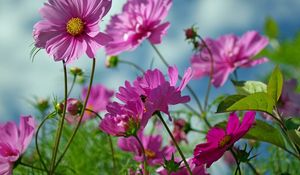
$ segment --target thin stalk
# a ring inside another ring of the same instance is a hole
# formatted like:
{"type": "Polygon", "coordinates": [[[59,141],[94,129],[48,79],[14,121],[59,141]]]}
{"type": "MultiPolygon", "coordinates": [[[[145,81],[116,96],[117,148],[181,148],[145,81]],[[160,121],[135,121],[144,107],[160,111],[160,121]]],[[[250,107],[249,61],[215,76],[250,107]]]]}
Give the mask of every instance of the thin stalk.
{"type": "Polygon", "coordinates": [[[84,110],[92,113],[97,116],[101,121],[102,119],[102,117],[96,112],[90,109],[86,109],[84,110]]]}
{"type": "Polygon", "coordinates": [[[123,60],[119,60],[119,64],[120,63],[126,64],[132,66],[142,73],[146,72],[145,71],[145,70],[136,64],[132,62],[123,60]]]}
{"type": "MultiPolygon", "coordinates": [[[[202,105],[200,101],[193,90],[189,85],[186,85],[187,88],[195,100],[200,111],[202,114],[204,111],[202,105]]],[[[158,55],[161,60],[165,65],[167,67],[169,67],[169,65],[160,52],[155,45],[150,42],[150,44],[155,51],[158,55]]],[[[182,80],[182,78],[179,74],[179,79],[182,80]]]]}
{"type": "Polygon", "coordinates": [[[190,131],[197,132],[203,134],[207,134],[207,131],[198,130],[193,128],[191,128],[190,131]]]}
{"type": "Polygon", "coordinates": [[[157,115],[163,124],[172,140],[178,151],[182,159],[183,160],[186,167],[189,173],[189,175],[193,175],[188,163],[187,162],[185,157],[183,153],[177,143],[173,135],[172,134],[172,133],[166,123],[162,117],[161,113],[160,112],[156,112],[157,115]]]}
{"type": "Polygon", "coordinates": [[[235,173],[235,175],[237,174],[238,171],[239,173],[239,175],[241,175],[240,163],[239,162],[237,156],[232,148],[230,148],[230,152],[231,152],[236,162],[237,166],[235,173]]]}
{"type": "Polygon", "coordinates": [[[112,139],[110,135],[108,134],[107,134],[110,146],[112,156],[111,154],[112,158],[113,164],[113,170],[114,174],[116,174],[115,171],[117,170],[115,158],[114,149],[112,139]]]}
{"type": "Polygon", "coordinates": [[[62,153],[62,154],[59,158],[56,164],[55,165],[54,169],[58,166],[60,162],[63,158],[70,146],[77,133],[83,118],[87,104],[90,94],[91,89],[93,82],[95,70],[96,60],[97,59],[93,58],[92,68],[90,80],[87,93],[86,98],[84,102],[83,107],[81,111],[80,118],[78,123],[75,128],[75,129],[70,138],[65,148],[62,153]]]}
{"type": "Polygon", "coordinates": [[[25,167],[37,170],[47,172],[47,171],[41,168],[30,165],[26,163],[20,162],[19,161],[19,165],[21,165],[25,167]]]}
{"type": "Polygon", "coordinates": [[[57,155],[59,146],[62,133],[64,123],[66,114],[67,103],[68,93],[68,89],[67,74],[67,70],[65,62],[63,60],[64,77],[64,93],[65,95],[64,100],[64,104],[63,113],[61,118],[59,122],[59,125],[57,130],[55,142],[53,150],[51,163],[50,170],[50,175],[54,174],[55,168],[56,157],[57,155]]]}
{"type": "Polygon", "coordinates": [[[142,162],[144,162],[144,166],[145,174],[148,175],[147,164],[147,159],[145,150],[143,145],[141,141],[138,137],[137,135],[133,136],[135,137],[139,144],[142,150],[143,157],[144,161],[142,162]]]}
{"type": "Polygon", "coordinates": [[[75,74],[73,78],[73,80],[70,88],[68,93],[68,97],[69,97],[72,91],[76,81],[77,75],[75,74]]]}
{"type": "Polygon", "coordinates": [[[44,168],[44,169],[48,171],[47,167],[44,161],[43,160],[38,144],[38,138],[39,132],[42,127],[49,118],[51,116],[55,114],[57,112],[53,112],[51,113],[43,119],[39,126],[38,126],[35,136],[35,144],[37,153],[42,164],[44,168]]]}
{"type": "MultiPolygon", "coordinates": [[[[247,164],[255,175],[260,175],[255,168],[250,162],[247,162],[247,164]]],[[[279,163],[279,165],[280,165],[280,164],[279,163]]]]}

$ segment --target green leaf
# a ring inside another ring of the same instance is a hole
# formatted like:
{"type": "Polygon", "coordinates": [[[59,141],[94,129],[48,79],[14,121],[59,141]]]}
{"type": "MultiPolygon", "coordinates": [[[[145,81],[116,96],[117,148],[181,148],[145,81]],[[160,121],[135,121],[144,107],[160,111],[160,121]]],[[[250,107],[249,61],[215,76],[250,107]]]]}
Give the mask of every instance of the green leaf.
{"type": "Polygon", "coordinates": [[[227,112],[227,108],[228,108],[238,101],[241,100],[241,99],[247,97],[244,95],[233,95],[226,97],[219,105],[217,109],[217,113],[226,112],[227,112]]]}
{"type": "Polygon", "coordinates": [[[233,81],[233,83],[235,86],[237,93],[243,95],[248,95],[259,92],[263,92],[267,93],[267,85],[264,83],[257,81],[233,81]]]}
{"type": "Polygon", "coordinates": [[[286,126],[288,130],[292,130],[297,129],[300,127],[300,118],[290,118],[285,121],[285,126],[286,126]]]}
{"type": "Polygon", "coordinates": [[[288,130],[287,132],[289,136],[293,142],[294,143],[299,147],[300,147],[300,131],[298,130],[288,130]]]}
{"type": "Polygon", "coordinates": [[[283,86],[283,76],[278,66],[277,65],[273,71],[268,83],[267,92],[275,101],[276,102],[278,101],[281,95],[282,90],[283,86]]]}
{"type": "Polygon", "coordinates": [[[225,110],[228,111],[235,111],[250,110],[261,111],[266,112],[270,114],[272,114],[273,108],[275,105],[275,103],[273,99],[267,94],[263,92],[258,92],[260,93],[255,93],[250,95],[246,97],[241,99],[225,110]]]}
{"type": "Polygon", "coordinates": [[[269,38],[274,39],[278,37],[279,33],[279,31],[278,26],[276,22],[273,18],[269,17],[267,17],[265,22],[264,29],[264,30],[266,34],[269,38]]]}
{"type": "MultiPolygon", "coordinates": [[[[285,148],[285,143],[283,138],[279,130],[275,128],[269,124],[261,120],[256,120],[255,124],[253,126],[243,138],[248,139],[254,139],[252,140],[267,142],[282,148],[285,148]]],[[[218,124],[216,126],[224,129],[227,124],[227,122],[222,122],[218,124]]]]}

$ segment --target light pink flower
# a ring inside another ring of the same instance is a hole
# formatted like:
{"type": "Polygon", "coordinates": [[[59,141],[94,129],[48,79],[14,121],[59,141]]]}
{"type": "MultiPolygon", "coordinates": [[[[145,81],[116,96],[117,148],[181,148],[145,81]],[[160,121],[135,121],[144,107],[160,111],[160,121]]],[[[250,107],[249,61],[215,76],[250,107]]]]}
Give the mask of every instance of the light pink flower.
{"type": "MultiPolygon", "coordinates": [[[[105,111],[106,107],[109,103],[114,94],[114,91],[108,89],[104,86],[100,84],[96,84],[98,85],[93,85],[91,89],[90,94],[86,108],[93,111],[97,113],[104,111],[105,111]]],[[[90,112],[86,111],[83,119],[86,120],[90,118],[95,116],[95,114],[90,112]]],[[[82,91],[82,96],[81,98],[83,102],[85,100],[88,89],[88,87],[84,87],[82,91]]]]}
{"type": "Polygon", "coordinates": [[[111,0],[67,0],[69,1],[61,0],[49,0],[40,11],[40,13],[43,19],[34,25],[33,35],[35,40],[35,46],[39,48],[45,48],[47,53],[53,56],[55,61],[59,61],[63,60],[67,62],[71,62],[86,53],[89,58],[94,58],[96,53],[99,48],[105,45],[112,40],[108,35],[100,32],[98,24],[100,21],[107,13],[111,7],[111,0]]]}
{"type": "Polygon", "coordinates": [[[108,113],[105,116],[101,122],[99,126],[101,130],[105,132],[114,136],[122,136],[126,137],[134,135],[136,135],[139,130],[144,128],[146,124],[145,118],[143,118],[144,110],[144,109],[143,105],[141,101],[129,101],[124,105],[122,105],[116,102],[114,102],[108,105],[107,108],[108,113]]]}
{"type": "Polygon", "coordinates": [[[240,123],[238,116],[234,113],[230,114],[226,130],[224,130],[220,128],[214,128],[210,129],[206,137],[207,141],[208,142],[197,145],[194,151],[194,156],[193,161],[197,166],[206,164],[206,167],[209,168],[213,162],[214,162],[221,158],[226,151],[231,147],[235,144],[234,143],[244,136],[248,131],[251,127],[255,121],[255,112],[247,112],[244,117],[242,123],[240,123]]]}
{"type": "MultiPolygon", "coordinates": [[[[260,35],[255,31],[250,31],[239,37],[231,34],[222,36],[216,40],[208,38],[204,40],[212,52],[214,65],[213,63],[214,70],[212,82],[215,87],[220,87],[225,83],[228,78],[228,76],[238,68],[243,67],[251,67],[268,61],[268,58],[262,58],[255,60],[252,58],[268,45],[268,41],[267,38],[260,35]]],[[[211,58],[208,51],[204,48],[203,50],[198,52],[193,56],[191,60],[192,66],[194,73],[194,78],[201,78],[205,76],[209,76],[211,69],[211,58]]]]}
{"type": "MultiPolygon", "coordinates": [[[[181,166],[177,172],[173,172],[169,174],[168,173],[168,171],[163,167],[158,168],[156,171],[159,175],[185,175],[189,175],[188,171],[185,166],[183,161],[181,164],[181,166]]],[[[196,166],[193,162],[192,158],[188,158],[190,159],[187,159],[187,161],[191,170],[194,175],[210,175],[208,174],[207,174],[204,166],[196,166]]]]}
{"type": "Polygon", "coordinates": [[[119,14],[112,17],[110,23],[107,27],[106,31],[114,40],[105,46],[107,55],[115,55],[119,54],[124,51],[129,51],[133,50],[138,47],[143,40],[147,39],[153,44],[157,44],[161,43],[162,37],[166,32],[169,26],[169,22],[163,23],[162,22],[167,15],[172,3],[171,0],[128,0],[126,4],[124,5],[122,13],[119,14]]]}
{"type": "Polygon", "coordinates": [[[133,86],[128,82],[125,82],[125,87],[119,87],[119,93],[116,94],[116,97],[120,99],[121,101],[125,102],[138,99],[142,99],[144,103],[146,112],[146,116],[151,117],[154,112],[159,111],[163,112],[170,116],[168,105],[175,105],[181,103],[186,103],[190,100],[189,96],[182,96],[181,92],[189,82],[192,76],[192,72],[191,68],[188,68],[183,77],[181,82],[179,86],[176,85],[178,78],[178,71],[175,65],[174,67],[169,67],[168,76],[169,74],[169,81],[166,80],[162,72],[157,69],[153,70],[149,70],[145,72],[144,76],[138,78],[134,81],[133,86]]]}
{"type": "Polygon", "coordinates": [[[0,174],[3,175],[11,175],[12,173],[13,166],[14,164],[25,151],[30,143],[34,134],[35,128],[35,123],[34,119],[30,116],[21,116],[19,128],[17,126],[14,122],[8,122],[5,124],[0,124],[0,174]]]}
{"type": "MultiPolygon", "coordinates": [[[[164,162],[164,158],[169,159],[170,159],[173,153],[175,153],[175,148],[172,146],[166,146],[162,147],[162,136],[160,135],[149,135],[151,136],[143,135],[141,131],[138,135],[138,136],[142,143],[144,147],[146,155],[147,162],[149,166],[159,165],[163,163],[164,162]]],[[[134,137],[131,137],[127,138],[119,138],[118,143],[118,145],[123,151],[130,152],[134,153],[134,159],[138,162],[143,162],[144,160],[142,150],[136,138],[134,137]]]]}

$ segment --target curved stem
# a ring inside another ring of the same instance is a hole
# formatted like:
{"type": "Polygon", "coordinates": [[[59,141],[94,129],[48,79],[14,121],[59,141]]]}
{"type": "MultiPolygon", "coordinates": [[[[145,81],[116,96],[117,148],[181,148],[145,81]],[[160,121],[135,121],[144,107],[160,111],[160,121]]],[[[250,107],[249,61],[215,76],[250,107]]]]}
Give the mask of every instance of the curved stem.
{"type": "MultiPolygon", "coordinates": [[[[204,111],[202,105],[196,94],[191,87],[187,84],[186,87],[189,91],[195,100],[200,111],[202,114],[204,111]]],[[[150,42],[150,44],[155,51],[158,55],[161,60],[165,65],[167,67],[169,67],[169,65],[160,52],[155,45],[150,42]]],[[[180,75],[178,76],[181,81],[182,79],[182,78],[180,75]]]]}
{"type": "Polygon", "coordinates": [[[22,166],[26,167],[37,170],[42,171],[43,171],[47,172],[48,171],[41,168],[36,167],[28,164],[27,163],[19,162],[19,165],[23,165],[22,166]]]}
{"type": "Polygon", "coordinates": [[[205,131],[199,130],[192,128],[191,127],[190,131],[197,132],[203,134],[207,134],[207,132],[205,131]]]}
{"type": "Polygon", "coordinates": [[[132,62],[123,60],[119,60],[119,64],[120,63],[126,64],[132,66],[142,73],[146,72],[145,71],[145,70],[136,64],[132,62]]]}
{"type": "Polygon", "coordinates": [[[74,131],[71,136],[65,148],[62,153],[62,154],[59,158],[56,164],[55,165],[54,169],[58,166],[60,162],[63,158],[71,144],[77,133],[83,118],[87,104],[90,94],[91,89],[93,82],[95,70],[96,60],[95,58],[91,60],[93,60],[92,67],[91,75],[90,80],[86,97],[81,112],[78,123],[77,124],[74,131]]]}
{"type": "Polygon", "coordinates": [[[51,113],[43,119],[39,126],[38,126],[35,136],[35,144],[37,153],[42,164],[44,168],[44,169],[48,171],[47,167],[44,161],[43,160],[38,144],[38,138],[39,132],[42,127],[49,118],[55,114],[57,113],[55,112],[53,112],[51,113]]]}
{"type": "Polygon", "coordinates": [[[101,121],[102,119],[102,117],[96,112],[90,109],[86,109],[84,110],[92,113],[97,116],[101,121]]]}
{"type": "Polygon", "coordinates": [[[146,153],[143,145],[140,139],[139,139],[137,135],[134,135],[134,136],[138,142],[142,150],[143,157],[144,161],[144,166],[145,174],[148,175],[147,166],[147,162],[146,153]]]}
{"type": "Polygon", "coordinates": [[[67,78],[67,70],[65,62],[63,60],[64,77],[64,93],[65,95],[64,100],[64,104],[63,113],[58,125],[59,125],[57,131],[56,135],[55,144],[53,150],[51,163],[50,170],[50,175],[54,174],[55,168],[56,157],[57,155],[59,146],[62,133],[64,123],[66,114],[67,103],[68,93],[68,88],[67,83],[68,85],[67,78]]]}
{"type": "Polygon", "coordinates": [[[73,78],[73,80],[70,88],[68,93],[68,97],[69,97],[72,91],[76,81],[77,75],[75,74],[73,78]]]}
{"type": "Polygon", "coordinates": [[[189,173],[189,175],[192,175],[192,172],[189,166],[189,164],[188,164],[184,155],[177,143],[169,128],[163,119],[162,116],[160,112],[156,112],[157,115],[163,124],[171,138],[179,153],[182,159],[183,160],[186,167],[189,173]]]}

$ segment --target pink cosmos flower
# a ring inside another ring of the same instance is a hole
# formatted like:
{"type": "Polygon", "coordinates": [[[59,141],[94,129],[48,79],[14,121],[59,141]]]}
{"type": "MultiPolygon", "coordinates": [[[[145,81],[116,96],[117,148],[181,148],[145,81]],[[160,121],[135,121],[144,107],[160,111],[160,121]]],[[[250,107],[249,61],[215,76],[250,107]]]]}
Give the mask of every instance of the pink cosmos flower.
{"type": "Polygon", "coordinates": [[[138,47],[143,40],[147,39],[153,44],[157,44],[161,43],[162,37],[166,32],[169,26],[169,22],[163,23],[162,22],[167,15],[172,3],[171,0],[128,0],[126,4],[124,5],[122,13],[114,16],[112,18],[109,25],[107,27],[106,31],[109,36],[113,37],[113,41],[105,46],[106,52],[109,55],[115,55],[119,54],[124,51],[129,51],[133,50],[138,47]]]}
{"type": "MultiPolygon", "coordinates": [[[[164,162],[164,158],[169,159],[170,159],[172,155],[175,151],[176,149],[172,146],[166,146],[162,147],[162,136],[160,135],[153,135],[147,136],[142,134],[142,132],[139,132],[138,136],[142,143],[144,147],[147,161],[148,165],[152,166],[161,164],[164,162]]],[[[135,137],[123,138],[123,137],[118,139],[118,146],[124,151],[131,152],[135,154],[134,159],[138,162],[143,162],[144,160],[142,150],[135,137]]]]}
{"type": "MultiPolygon", "coordinates": [[[[95,112],[98,113],[102,111],[105,111],[106,107],[109,103],[114,94],[114,91],[108,89],[104,86],[100,84],[96,84],[98,85],[93,85],[91,89],[90,94],[86,108],[95,112]]],[[[87,111],[85,114],[83,119],[85,120],[95,116],[95,114],[87,111]]],[[[85,87],[82,91],[82,95],[81,99],[84,101],[85,100],[88,89],[88,87],[85,87]]]]}
{"type": "Polygon", "coordinates": [[[130,136],[135,135],[137,134],[138,130],[143,129],[146,124],[145,118],[143,118],[144,110],[144,109],[143,105],[141,101],[129,101],[124,105],[122,105],[116,102],[114,102],[108,105],[107,108],[108,113],[106,114],[104,118],[101,122],[99,126],[101,130],[105,132],[114,136],[122,136],[126,137],[130,136]]]}
{"type": "Polygon", "coordinates": [[[161,71],[157,69],[153,70],[149,70],[145,72],[144,76],[138,78],[134,81],[133,86],[128,82],[125,82],[125,87],[119,87],[119,93],[116,94],[116,97],[122,101],[125,102],[133,100],[140,99],[144,102],[146,112],[145,116],[151,117],[155,111],[161,111],[165,113],[170,116],[168,105],[175,105],[181,103],[186,103],[190,100],[189,96],[181,96],[181,92],[185,87],[188,83],[192,77],[192,72],[191,68],[188,68],[183,77],[180,85],[176,87],[176,85],[178,78],[178,71],[176,66],[172,67],[169,67],[168,75],[170,80],[168,82],[161,71]]]}
{"type": "Polygon", "coordinates": [[[21,116],[19,128],[14,122],[8,122],[5,124],[0,124],[0,136],[1,134],[0,141],[0,174],[3,175],[11,175],[14,164],[25,151],[30,143],[34,134],[35,127],[35,123],[34,119],[30,116],[21,116]]]}
{"type": "Polygon", "coordinates": [[[109,36],[99,31],[98,23],[107,13],[111,7],[111,0],[90,0],[86,1],[82,0],[49,0],[40,11],[40,13],[43,19],[34,25],[33,35],[35,40],[35,46],[39,48],[45,48],[47,53],[53,56],[55,61],[59,61],[63,60],[66,62],[70,62],[77,59],[85,53],[91,58],[94,58],[96,53],[99,48],[105,45],[112,40],[109,36]]]}
{"type": "Polygon", "coordinates": [[[177,143],[182,142],[180,141],[185,141],[185,143],[188,143],[187,136],[185,131],[185,127],[187,124],[187,122],[183,119],[175,119],[174,122],[174,128],[172,133],[177,143]]]}
{"type": "MultiPolygon", "coordinates": [[[[184,162],[181,163],[181,167],[177,172],[173,172],[169,174],[168,173],[168,171],[163,167],[158,168],[156,172],[160,175],[185,175],[189,175],[189,174],[184,164],[184,162]]],[[[190,159],[187,159],[187,161],[191,170],[194,175],[210,175],[206,173],[205,168],[204,166],[196,166],[193,162],[192,158],[188,158],[190,159]]]]}
{"type": "Polygon", "coordinates": [[[194,156],[193,161],[197,166],[206,164],[206,167],[209,168],[213,162],[214,162],[221,158],[226,151],[231,147],[233,146],[233,144],[245,135],[251,127],[255,121],[255,112],[247,112],[244,117],[242,123],[240,123],[238,116],[234,113],[230,114],[226,130],[224,130],[220,128],[214,128],[210,129],[206,137],[208,142],[197,145],[195,149],[194,150],[194,156]]]}
{"type": "MultiPolygon", "coordinates": [[[[216,40],[209,38],[205,39],[206,43],[212,52],[213,59],[214,65],[213,63],[214,70],[212,82],[215,87],[219,87],[224,85],[230,74],[240,67],[251,67],[268,61],[267,57],[254,60],[253,61],[253,57],[259,53],[263,49],[269,44],[267,38],[260,35],[255,31],[250,31],[239,37],[231,34],[222,36],[216,40]]],[[[197,53],[192,57],[191,62],[194,73],[194,78],[199,78],[210,75],[211,67],[211,59],[207,49],[203,49],[202,51],[197,53]]]]}
{"type": "Polygon", "coordinates": [[[297,80],[296,79],[292,79],[290,80],[285,82],[283,86],[282,94],[279,100],[279,104],[280,103],[278,107],[279,112],[282,113],[283,116],[288,117],[300,117],[300,94],[298,93],[296,93],[297,84],[297,80]]]}

